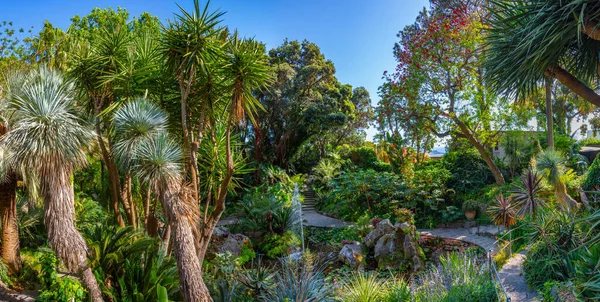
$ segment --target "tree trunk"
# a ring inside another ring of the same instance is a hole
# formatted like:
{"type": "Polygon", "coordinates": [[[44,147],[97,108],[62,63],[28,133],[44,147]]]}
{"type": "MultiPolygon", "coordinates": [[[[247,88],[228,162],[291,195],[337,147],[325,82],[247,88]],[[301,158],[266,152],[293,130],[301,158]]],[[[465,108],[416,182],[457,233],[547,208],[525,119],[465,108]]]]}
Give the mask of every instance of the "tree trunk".
{"type": "Polygon", "coordinates": [[[136,217],[132,195],[132,178],[130,173],[125,174],[123,186],[120,190],[119,195],[121,199],[129,224],[133,226],[134,229],[137,229],[136,217]]]}
{"type": "Polygon", "coordinates": [[[117,168],[112,155],[107,149],[102,137],[99,124],[97,122],[96,127],[96,134],[97,138],[101,151],[104,163],[107,171],[109,184],[109,190],[111,198],[111,205],[116,218],[117,222],[120,227],[124,227],[125,225],[123,218],[121,215],[118,203],[119,203],[119,190],[120,182],[117,168]]]}
{"type": "Polygon", "coordinates": [[[55,252],[57,256],[69,270],[80,275],[83,285],[88,289],[90,297],[92,301],[103,301],[101,292],[98,285],[97,281],[91,272],[87,259],[88,248],[84,239],[75,226],[74,190],[70,180],[71,172],[58,169],[55,167],[50,167],[40,173],[40,195],[44,198],[45,212],[44,220],[48,234],[48,239],[50,246],[55,252]]]}
{"type": "Polygon", "coordinates": [[[550,78],[546,78],[545,81],[546,104],[546,116],[548,147],[549,150],[554,150],[553,118],[552,103],[552,81],[550,78]]]}
{"type": "Polygon", "coordinates": [[[482,144],[480,144],[470,131],[466,125],[458,118],[454,117],[453,119],[463,134],[472,144],[477,150],[481,156],[488,166],[494,177],[497,185],[504,185],[505,183],[504,177],[492,158],[488,154],[482,144]]]}
{"type": "Polygon", "coordinates": [[[187,200],[183,199],[188,195],[180,191],[183,190],[178,183],[172,183],[167,186],[163,201],[173,233],[173,247],[179,273],[181,291],[184,301],[212,301],[212,299],[202,277],[202,268],[201,263],[196,252],[193,230],[194,220],[194,216],[199,214],[194,212],[195,201],[187,200]]]}
{"type": "Polygon", "coordinates": [[[578,79],[570,73],[560,67],[556,66],[557,67],[548,67],[544,75],[553,77],[559,81],[582,98],[600,108],[600,96],[592,89],[578,79]]]}
{"type": "Polygon", "coordinates": [[[2,220],[2,240],[1,255],[11,274],[18,274],[21,269],[21,264],[18,227],[17,208],[16,196],[17,182],[15,174],[8,176],[7,180],[4,183],[0,182],[0,213],[2,220]]]}

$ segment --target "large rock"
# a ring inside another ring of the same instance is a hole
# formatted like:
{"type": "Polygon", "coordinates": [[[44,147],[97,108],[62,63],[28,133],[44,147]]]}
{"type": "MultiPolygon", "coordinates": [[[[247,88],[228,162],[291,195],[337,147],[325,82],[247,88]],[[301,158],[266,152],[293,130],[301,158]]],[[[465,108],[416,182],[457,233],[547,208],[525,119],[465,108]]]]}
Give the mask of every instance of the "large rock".
{"type": "Polygon", "coordinates": [[[395,269],[399,269],[410,268],[414,270],[419,270],[422,266],[422,260],[423,254],[422,250],[418,245],[416,238],[416,231],[414,226],[407,223],[403,223],[401,224],[396,224],[393,232],[382,236],[377,240],[374,249],[374,256],[377,262],[378,268],[395,269]]]}
{"type": "Polygon", "coordinates": [[[378,240],[385,235],[388,234],[394,233],[395,229],[391,223],[389,219],[384,219],[379,222],[375,227],[363,240],[363,242],[367,248],[374,248],[378,240]]]}
{"type": "Polygon", "coordinates": [[[363,261],[362,250],[360,243],[356,242],[357,243],[353,243],[344,245],[340,252],[338,256],[338,260],[354,269],[359,269],[363,265],[363,261]]]}
{"type": "Polygon", "coordinates": [[[243,247],[250,244],[250,240],[248,237],[241,234],[231,234],[227,229],[223,228],[217,227],[213,232],[212,238],[208,249],[206,255],[209,260],[214,258],[216,254],[219,254],[229,252],[234,256],[239,257],[241,254],[243,247]]]}

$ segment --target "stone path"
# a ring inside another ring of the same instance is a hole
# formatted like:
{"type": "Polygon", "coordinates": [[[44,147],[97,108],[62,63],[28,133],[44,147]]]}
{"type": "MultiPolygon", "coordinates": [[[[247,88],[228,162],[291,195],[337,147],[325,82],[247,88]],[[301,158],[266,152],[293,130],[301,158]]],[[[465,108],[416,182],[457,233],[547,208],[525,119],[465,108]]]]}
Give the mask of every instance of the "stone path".
{"type": "Polygon", "coordinates": [[[321,227],[336,228],[340,228],[347,227],[352,225],[352,223],[345,222],[339,219],[329,217],[321,214],[316,211],[315,204],[315,193],[311,186],[307,186],[307,189],[303,192],[304,200],[302,206],[303,217],[305,222],[305,226],[321,227]]]}
{"type": "Polygon", "coordinates": [[[508,294],[511,298],[511,302],[532,301],[539,301],[537,298],[538,296],[536,292],[529,289],[525,281],[523,270],[523,263],[526,257],[527,250],[522,251],[513,255],[504,265],[498,273],[498,275],[508,294]]]}
{"type": "Polygon", "coordinates": [[[479,235],[466,228],[439,228],[441,229],[425,230],[419,230],[420,233],[424,235],[461,240],[475,244],[483,248],[487,251],[492,251],[492,254],[495,254],[498,250],[497,243],[495,239],[479,235]]]}

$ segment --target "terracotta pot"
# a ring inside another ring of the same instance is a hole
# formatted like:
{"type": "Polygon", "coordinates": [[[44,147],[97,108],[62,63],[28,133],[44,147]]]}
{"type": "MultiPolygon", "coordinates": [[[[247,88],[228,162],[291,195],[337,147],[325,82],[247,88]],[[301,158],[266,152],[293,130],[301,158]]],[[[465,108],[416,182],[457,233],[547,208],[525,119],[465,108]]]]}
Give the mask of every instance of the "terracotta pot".
{"type": "Polygon", "coordinates": [[[471,210],[473,211],[465,211],[465,215],[468,220],[474,220],[476,216],[477,212],[476,210],[471,210]]]}

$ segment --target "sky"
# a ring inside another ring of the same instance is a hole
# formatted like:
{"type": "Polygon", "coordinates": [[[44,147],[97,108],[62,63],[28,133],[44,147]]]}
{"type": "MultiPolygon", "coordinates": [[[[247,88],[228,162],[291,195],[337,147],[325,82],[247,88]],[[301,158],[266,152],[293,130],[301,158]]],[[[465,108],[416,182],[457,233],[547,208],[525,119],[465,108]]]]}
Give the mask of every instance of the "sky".
{"type": "MultiPolygon", "coordinates": [[[[392,52],[393,45],[397,40],[396,34],[405,26],[414,22],[419,11],[430,4],[428,0],[257,0],[211,0],[210,7],[225,11],[224,24],[232,28],[237,28],[242,36],[253,37],[267,45],[267,49],[277,47],[287,38],[291,40],[308,40],[318,45],[325,56],[333,61],[336,67],[336,74],[340,82],[350,84],[354,87],[363,86],[369,91],[374,105],[378,103],[377,89],[382,83],[381,75],[384,71],[394,69],[395,61],[392,52]]],[[[177,3],[190,10],[193,5],[193,0],[30,0],[20,1],[0,0],[0,21],[13,21],[16,28],[29,29],[32,25],[36,34],[42,27],[44,20],[48,20],[55,26],[65,29],[69,26],[71,17],[75,15],[85,16],[95,7],[121,7],[127,9],[131,16],[136,16],[145,11],[157,16],[164,22],[178,12],[177,3]]],[[[367,131],[369,140],[377,131],[372,128],[367,131]]]]}

